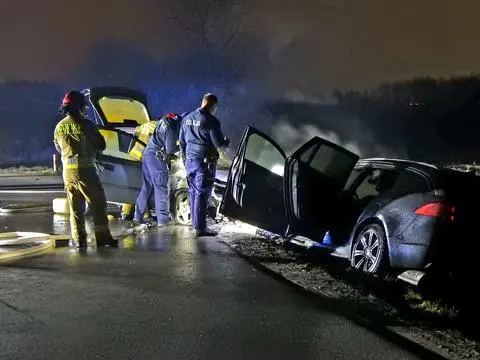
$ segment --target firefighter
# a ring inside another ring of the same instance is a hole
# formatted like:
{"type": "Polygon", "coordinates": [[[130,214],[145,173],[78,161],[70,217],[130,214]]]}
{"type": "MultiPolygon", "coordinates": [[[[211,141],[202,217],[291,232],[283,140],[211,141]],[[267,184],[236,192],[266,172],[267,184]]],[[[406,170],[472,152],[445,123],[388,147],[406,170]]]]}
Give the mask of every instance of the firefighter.
{"type": "Polygon", "coordinates": [[[182,155],[184,159],[189,187],[192,224],[194,236],[217,236],[216,232],[207,228],[206,218],[208,203],[208,199],[211,194],[216,173],[216,166],[219,156],[218,148],[225,148],[229,146],[230,140],[223,136],[221,129],[219,120],[214,116],[217,106],[218,100],[216,96],[210,93],[205,95],[202,100],[201,107],[190,113],[183,119],[179,137],[179,142],[182,155]]]}
{"type": "MultiPolygon", "coordinates": [[[[141,141],[142,143],[135,141],[133,148],[129,152],[130,157],[136,160],[141,161],[143,154],[144,148],[143,144],[147,144],[149,139],[153,133],[158,122],[158,119],[153,119],[142,124],[137,126],[134,130],[134,137],[141,141]]],[[[135,204],[124,203],[122,204],[121,215],[122,220],[133,220],[135,208],[135,204]]]]}
{"type": "Polygon", "coordinates": [[[63,170],[63,178],[65,190],[69,201],[71,233],[72,240],[77,249],[84,251],[87,247],[87,236],[85,226],[85,201],[88,205],[93,219],[97,247],[118,247],[118,241],[112,238],[109,228],[106,210],[107,206],[106,197],[95,167],[96,154],[105,150],[106,145],[105,140],[94,124],[86,119],[84,114],[86,107],[84,96],[79,91],[73,91],[66,94],[59,110],[64,117],[57,125],[54,132],[54,143],[57,150],[61,155],[63,170]]]}
{"type": "Polygon", "coordinates": [[[148,141],[142,157],[142,174],[143,178],[142,187],[136,201],[135,212],[133,223],[133,227],[142,223],[145,212],[148,207],[148,200],[152,193],[154,194],[155,206],[155,210],[158,226],[164,226],[172,223],[169,208],[169,188],[168,184],[170,164],[175,158],[178,151],[178,147],[177,143],[181,116],[170,112],[159,120],[152,135],[148,141]]]}

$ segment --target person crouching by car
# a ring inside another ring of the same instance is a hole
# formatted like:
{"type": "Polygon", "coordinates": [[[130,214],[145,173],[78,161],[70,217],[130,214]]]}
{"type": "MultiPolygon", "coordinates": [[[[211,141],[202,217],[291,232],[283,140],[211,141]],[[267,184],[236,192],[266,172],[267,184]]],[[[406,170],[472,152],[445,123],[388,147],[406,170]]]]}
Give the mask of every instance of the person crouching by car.
{"type": "Polygon", "coordinates": [[[150,137],[148,141],[142,157],[142,176],[143,178],[142,187],[136,201],[135,210],[133,221],[133,227],[143,223],[144,215],[148,208],[148,201],[153,191],[155,206],[155,210],[158,226],[164,226],[173,223],[171,219],[169,208],[169,188],[168,184],[169,172],[171,161],[175,159],[175,154],[179,151],[178,140],[181,118],[178,114],[170,113],[162,117],[158,122],[153,133],[150,137]]]}

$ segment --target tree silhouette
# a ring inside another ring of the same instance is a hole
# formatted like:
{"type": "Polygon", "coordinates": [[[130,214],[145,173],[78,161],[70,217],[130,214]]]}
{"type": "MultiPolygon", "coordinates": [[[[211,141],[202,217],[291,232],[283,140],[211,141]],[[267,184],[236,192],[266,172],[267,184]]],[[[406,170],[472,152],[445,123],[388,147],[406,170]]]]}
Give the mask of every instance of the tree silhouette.
{"type": "Polygon", "coordinates": [[[246,12],[246,0],[183,0],[185,1],[170,2],[170,14],[169,18],[184,35],[195,52],[214,51],[219,51],[223,52],[228,51],[236,40],[241,28],[246,12]]]}

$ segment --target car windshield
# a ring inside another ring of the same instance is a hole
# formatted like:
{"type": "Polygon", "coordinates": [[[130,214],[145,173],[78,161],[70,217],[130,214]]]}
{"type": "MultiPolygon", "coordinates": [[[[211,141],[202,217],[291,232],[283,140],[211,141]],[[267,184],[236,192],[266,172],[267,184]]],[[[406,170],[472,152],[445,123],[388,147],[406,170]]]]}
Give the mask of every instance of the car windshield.
{"type": "Polygon", "coordinates": [[[148,112],[144,104],[131,98],[114,96],[114,97],[104,96],[98,100],[99,107],[101,108],[109,124],[113,124],[117,126],[138,126],[150,120],[148,112]]]}

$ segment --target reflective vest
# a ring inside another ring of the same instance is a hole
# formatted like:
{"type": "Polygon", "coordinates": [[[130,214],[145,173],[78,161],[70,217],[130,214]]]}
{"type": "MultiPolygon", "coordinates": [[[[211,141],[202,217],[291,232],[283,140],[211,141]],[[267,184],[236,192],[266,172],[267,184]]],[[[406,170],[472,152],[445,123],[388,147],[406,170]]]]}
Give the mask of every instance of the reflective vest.
{"type": "MultiPolygon", "coordinates": [[[[134,136],[139,140],[146,145],[150,137],[154,132],[155,129],[158,122],[157,120],[152,120],[136,127],[134,131],[134,136]]],[[[136,160],[142,160],[143,151],[145,150],[145,146],[139,142],[137,140],[129,153],[130,156],[136,160]]]]}
{"type": "Polygon", "coordinates": [[[65,169],[71,169],[90,168],[94,168],[95,166],[95,160],[90,158],[84,159],[86,158],[73,157],[69,157],[71,158],[62,158],[62,164],[65,169]]]}
{"type": "Polygon", "coordinates": [[[68,115],[57,124],[54,133],[54,142],[57,148],[60,149],[62,162],[64,169],[75,169],[95,167],[95,162],[96,152],[104,149],[105,145],[105,141],[93,123],[90,123],[86,121],[78,122],[72,116],[68,115]]]}

